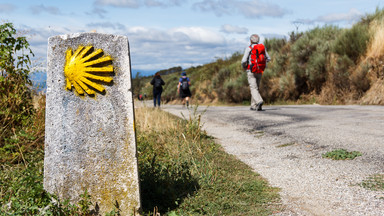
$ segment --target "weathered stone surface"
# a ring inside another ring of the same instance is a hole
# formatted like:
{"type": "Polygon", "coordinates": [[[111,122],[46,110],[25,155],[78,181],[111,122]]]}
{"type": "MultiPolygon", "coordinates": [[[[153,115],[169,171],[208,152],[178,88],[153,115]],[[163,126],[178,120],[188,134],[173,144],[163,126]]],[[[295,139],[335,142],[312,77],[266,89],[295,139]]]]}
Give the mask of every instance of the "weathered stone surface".
{"type": "Polygon", "coordinates": [[[46,127],[44,173],[44,187],[47,191],[55,194],[62,199],[69,199],[73,202],[77,201],[86,189],[92,197],[93,204],[99,206],[101,214],[112,210],[117,200],[121,211],[122,215],[130,215],[140,208],[140,200],[134,124],[134,112],[131,87],[131,74],[128,37],[122,36],[94,33],[79,33],[52,37],[48,41],[48,50],[46,112],[46,127]],[[97,49],[102,49],[105,55],[111,56],[114,72],[108,75],[114,79],[112,83],[104,83],[92,80],[105,86],[105,93],[97,92],[94,96],[90,95],[79,96],[74,89],[66,90],[66,82],[64,71],[66,60],[66,52],[70,47],[74,52],[81,45],[86,46],[90,45],[97,49]]]}

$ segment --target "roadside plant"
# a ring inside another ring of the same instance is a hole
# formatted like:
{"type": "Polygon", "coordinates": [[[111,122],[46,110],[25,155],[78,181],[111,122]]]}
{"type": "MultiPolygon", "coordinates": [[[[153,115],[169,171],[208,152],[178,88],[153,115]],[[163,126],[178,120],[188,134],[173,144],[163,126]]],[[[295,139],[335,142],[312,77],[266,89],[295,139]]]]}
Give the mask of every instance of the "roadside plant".
{"type": "Polygon", "coordinates": [[[4,147],[4,141],[12,136],[16,135],[18,130],[30,120],[30,116],[33,112],[32,100],[30,87],[32,83],[29,77],[31,60],[30,62],[30,56],[34,55],[30,47],[26,37],[17,36],[17,32],[12,23],[5,23],[0,26],[0,105],[0,148],[4,147]]]}
{"type": "Polygon", "coordinates": [[[331,151],[321,155],[323,158],[327,158],[335,160],[352,160],[357,157],[362,155],[360,152],[356,151],[354,151],[350,152],[344,149],[338,149],[331,151]]]}
{"type": "Polygon", "coordinates": [[[365,180],[361,183],[361,186],[367,189],[369,189],[375,191],[384,191],[384,174],[377,174],[370,176],[365,180]]]}

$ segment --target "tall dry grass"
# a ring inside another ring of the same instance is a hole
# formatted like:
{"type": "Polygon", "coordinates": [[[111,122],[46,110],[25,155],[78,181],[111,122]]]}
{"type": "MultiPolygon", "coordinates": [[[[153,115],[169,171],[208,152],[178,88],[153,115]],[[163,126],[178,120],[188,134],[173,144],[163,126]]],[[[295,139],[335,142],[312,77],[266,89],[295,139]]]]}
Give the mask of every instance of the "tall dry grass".
{"type": "Polygon", "coordinates": [[[367,58],[370,59],[380,58],[384,56],[384,20],[374,20],[370,27],[370,30],[373,34],[373,36],[370,44],[367,51],[367,58]]]}
{"type": "Polygon", "coordinates": [[[175,117],[163,112],[159,109],[153,108],[143,107],[141,108],[135,109],[135,112],[136,126],[139,127],[140,131],[145,133],[151,131],[155,131],[160,132],[169,130],[173,130],[177,128],[177,122],[175,121],[175,117]]]}

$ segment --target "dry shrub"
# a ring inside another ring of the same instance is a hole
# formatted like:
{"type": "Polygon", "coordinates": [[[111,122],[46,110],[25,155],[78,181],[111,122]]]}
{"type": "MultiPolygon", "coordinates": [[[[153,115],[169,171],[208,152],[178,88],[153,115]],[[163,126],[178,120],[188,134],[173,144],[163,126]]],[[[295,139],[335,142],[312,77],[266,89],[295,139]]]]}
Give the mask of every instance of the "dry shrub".
{"type": "Polygon", "coordinates": [[[299,97],[299,93],[297,90],[296,81],[294,75],[290,74],[292,73],[287,73],[280,77],[279,84],[280,96],[282,99],[289,100],[294,100],[298,98],[299,97]]]}
{"type": "Polygon", "coordinates": [[[371,32],[373,32],[373,37],[367,51],[367,58],[372,59],[379,58],[383,56],[384,56],[384,30],[383,21],[374,20],[370,27],[371,32]]]}
{"type": "Polygon", "coordinates": [[[271,77],[273,78],[266,79],[262,79],[261,86],[260,85],[261,92],[260,92],[265,101],[269,103],[274,102],[279,99],[280,92],[279,81],[280,83],[280,78],[278,77],[271,77]]]}
{"type": "Polygon", "coordinates": [[[322,104],[337,104],[344,103],[349,100],[351,96],[350,81],[350,71],[354,66],[353,61],[346,55],[340,56],[336,54],[331,54],[330,59],[329,65],[327,69],[327,79],[324,86],[321,88],[321,92],[317,98],[317,101],[322,104]]]}
{"type": "Polygon", "coordinates": [[[384,82],[382,79],[378,79],[373,83],[371,87],[360,101],[361,104],[376,105],[384,105],[384,82]]]}
{"type": "Polygon", "coordinates": [[[368,74],[370,67],[370,65],[366,63],[362,63],[353,71],[350,77],[351,85],[352,89],[351,89],[355,94],[354,99],[358,99],[362,97],[365,92],[370,88],[371,82],[370,78],[369,78],[368,74]]]}

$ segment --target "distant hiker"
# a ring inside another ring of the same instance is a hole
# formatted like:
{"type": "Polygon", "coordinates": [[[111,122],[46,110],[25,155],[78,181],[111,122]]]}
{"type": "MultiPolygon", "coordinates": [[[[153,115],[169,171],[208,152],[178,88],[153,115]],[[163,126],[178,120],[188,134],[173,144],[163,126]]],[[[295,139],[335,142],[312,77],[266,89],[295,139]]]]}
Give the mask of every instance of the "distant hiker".
{"type": "Polygon", "coordinates": [[[190,79],[186,76],[186,72],[184,71],[183,71],[180,78],[179,77],[178,89],[178,93],[179,93],[182,100],[183,106],[186,104],[188,108],[189,106],[189,100],[191,96],[190,88],[189,88],[191,84],[190,83],[190,79]]]}
{"type": "Polygon", "coordinates": [[[152,86],[153,84],[153,91],[154,103],[154,107],[156,107],[156,102],[159,108],[160,107],[161,95],[163,90],[162,86],[166,84],[165,83],[162,79],[159,72],[157,72],[154,76],[154,77],[150,83],[152,86]]]}
{"type": "Polygon", "coordinates": [[[251,105],[250,109],[260,111],[262,110],[263,100],[259,92],[259,87],[263,72],[266,67],[267,63],[271,60],[264,45],[259,43],[260,37],[256,34],[251,34],[250,41],[251,45],[246,48],[241,62],[243,68],[246,69],[249,84],[251,93],[251,105]]]}
{"type": "Polygon", "coordinates": [[[141,93],[138,97],[139,101],[142,101],[143,99],[143,97],[141,93]]]}

